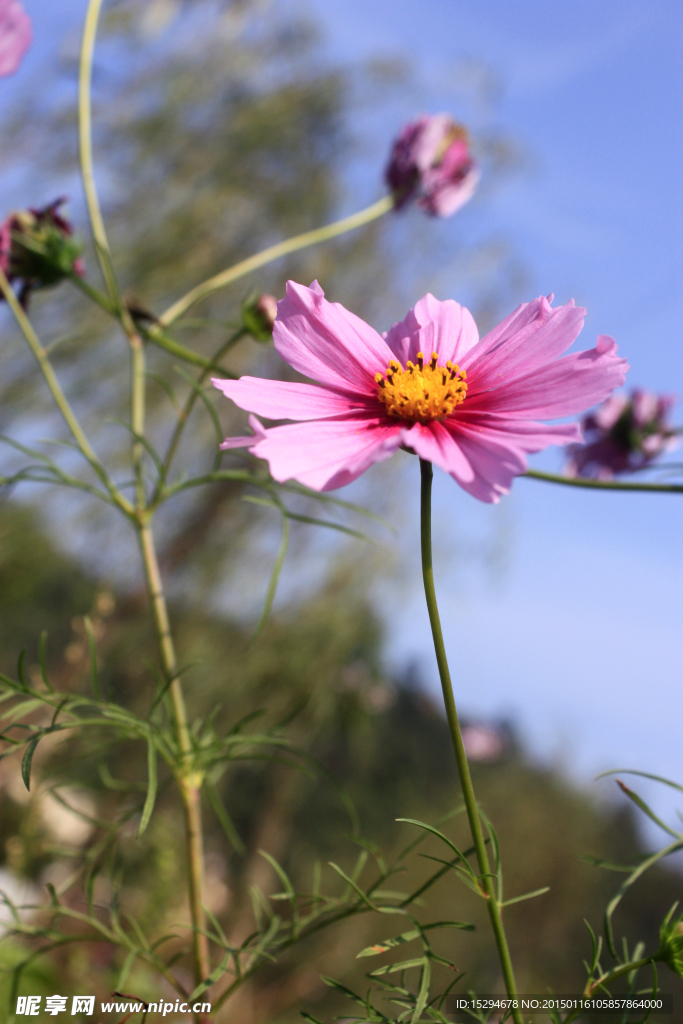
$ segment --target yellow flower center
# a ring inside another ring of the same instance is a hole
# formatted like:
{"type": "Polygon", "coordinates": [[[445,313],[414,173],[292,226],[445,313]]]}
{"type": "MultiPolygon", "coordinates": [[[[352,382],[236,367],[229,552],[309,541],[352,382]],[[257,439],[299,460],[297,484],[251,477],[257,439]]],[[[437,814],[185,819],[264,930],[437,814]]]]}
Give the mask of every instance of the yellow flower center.
{"type": "Polygon", "coordinates": [[[423,353],[417,352],[417,366],[408,360],[405,370],[396,360],[391,360],[384,375],[377,373],[375,379],[378,385],[378,397],[389,415],[416,422],[425,423],[448,416],[465,399],[467,389],[466,372],[460,370],[459,366],[448,361],[445,366],[438,366],[438,354],[433,352],[429,364],[425,365],[423,353]]]}

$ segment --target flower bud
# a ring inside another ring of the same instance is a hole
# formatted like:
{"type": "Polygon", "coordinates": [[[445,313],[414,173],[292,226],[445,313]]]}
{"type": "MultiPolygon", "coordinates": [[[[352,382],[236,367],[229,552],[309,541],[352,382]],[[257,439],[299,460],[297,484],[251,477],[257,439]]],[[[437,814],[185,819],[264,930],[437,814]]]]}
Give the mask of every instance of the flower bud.
{"type": "Polygon", "coordinates": [[[674,973],[683,979],[683,914],[674,919],[673,915],[677,906],[675,903],[660,928],[660,947],[653,959],[666,963],[674,973]]]}
{"type": "Polygon", "coordinates": [[[272,295],[262,294],[258,296],[253,295],[242,305],[242,320],[244,328],[257,342],[269,342],[272,338],[273,327],[277,314],[277,300],[272,295]]]}
{"type": "Polygon", "coordinates": [[[571,475],[610,480],[616,474],[636,471],[647,467],[659,456],[677,446],[679,432],[668,423],[668,413],[674,402],[673,396],[655,394],[644,390],[635,390],[630,396],[613,395],[596,410],[584,417],[581,425],[586,444],[570,446],[567,472],[571,475]]]}
{"type": "Polygon", "coordinates": [[[467,130],[446,114],[422,116],[404,127],[394,144],[385,174],[386,181],[394,194],[397,210],[416,198],[418,204],[431,215],[445,217],[451,216],[472,197],[479,179],[479,172],[471,156],[467,130]]]}
{"type": "Polygon", "coordinates": [[[0,0],[0,77],[11,75],[17,70],[22,59],[32,40],[31,20],[25,12],[19,0],[0,0]]]}
{"type": "Polygon", "coordinates": [[[19,295],[22,305],[26,305],[30,291],[52,286],[75,273],[81,277],[84,273],[84,267],[79,257],[82,247],[80,243],[74,239],[72,225],[57,211],[65,200],[61,198],[41,209],[32,208],[11,213],[0,226],[0,266],[9,280],[21,282],[19,295]]]}

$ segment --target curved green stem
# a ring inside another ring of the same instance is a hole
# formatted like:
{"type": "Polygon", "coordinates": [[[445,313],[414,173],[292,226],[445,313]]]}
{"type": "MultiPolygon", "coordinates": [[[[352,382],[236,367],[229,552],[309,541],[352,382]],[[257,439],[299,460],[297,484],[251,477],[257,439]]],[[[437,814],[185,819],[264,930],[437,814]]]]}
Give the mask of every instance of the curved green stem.
{"type": "Polygon", "coordinates": [[[141,340],[131,316],[121,296],[117,283],[110,250],[96,188],[92,150],[92,123],[91,88],[93,57],[98,24],[103,0],[89,0],[84,26],[79,69],[78,109],[79,153],[81,173],[89,218],[97,255],[108,292],[110,304],[97,291],[81,282],[81,287],[95,301],[119,319],[132,346],[141,345],[141,340]]]}
{"type": "MultiPolygon", "coordinates": [[[[421,481],[421,549],[424,586],[435,652],[442,688],[447,718],[480,875],[480,885],[485,896],[508,997],[517,999],[516,984],[510,955],[502,920],[501,909],[496,893],[468,763],[461,732],[444,644],[433,577],[431,533],[431,499],[433,470],[430,462],[420,459],[421,481]]],[[[517,1010],[512,1012],[515,1024],[524,1024],[521,1012],[517,1010]]]]}
{"type": "Polygon", "coordinates": [[[683,484],[670,484],[651,482],[617,481],[606,481],[580,477],[572,477],[538,471],[530,470],[521,475],[530,478],[569,486],[599,490],[666,493],[683,493],[683,484]]]}
{"type": "Polygon", "coordinates": [[[194,304],[219,289],[257,269],[283,256],[340,235],[371,222],[393,209],[395,199],[389,194],[363,210],[325,226],[299,235],[272,246],[242,261],[198,285],[177,301],[164,312],[159,319],[160,326],[168,326],[180,317],[194,304]]]}
{"type": "Polygon", "coordinates": [[[216,365],[221,358],[247,333],[244,328],[240,328],[216,351],[211,361],[211,366],[205,367],[199,375],[195,383],[196,387],[191,390],[183,407],[178,414],[177,421],[163,463],[163,471],[158,482],[151,500],[153,506],[159,498],[161,494],[185,427],[198,397],[198,389],[204,382],[211,371],[211,367],[216,365]]]}
{"type": "Polygon", "coordinates": [[[20,328],[43,375],[55,403],[81,452],[106,488],[113,502],[117,506],[128,516],[133,512],[133,506],[111,481],[102,463],[92,447],[63,391],[47,354],[36,334],[25,312],[18,301],[4,273],[0,267],[0,288],[20,328]]]}
{"type": "MultiPolygon", "coordinates": [[[[606,985],[623,976],[635,971],[639,970],[653,962],[653,956],[648,956],[623,964],[603,974],[598,978],[593,981],[589,981],[586,985],[583,992],[583,997],[587,999],[592,998],[599,987],[606,985]]],[[[571,1011],[569,1015],[564,1020],[563,1024],[571,1024],[579,1016],[586,1012],[580,1008],[571,1011]]]]}
{"type": "Polygon", "coordinates": [[[74,272],[69,275],[69,280],[102,309],[113,316],[117,315],[116,308],[108,297],[90,284],[83,278],[74,272]]]}
{"type": "Polygon", "coordinates": [[[172,355],[188,363],[199,367],[207,371],[218,371],[227,376],[232,376],[221,367],[208,358],[188,348],[166,334],[156,324],[148,327],[139,327],[145,338],[172,355]]]}
{"type": "Polygon", "coordinates": [[[653,961],[653,956],[647,956],[620,965],[603,974],[586,986],[585,994],[589,997],[593,995],[596,989],[601,986],[606,985],[621,977],[634,971],[639,970],[653,961]]]}
{"type": "Polygon", "coordinates": [[[118,306],[120,301],[109,248],[96,190],[94,175],[92,152],[91,84],[93,57],[98,23],[103,0],[89,0],[84,26],[79,70],[78,109],[80,163],[86,202],[98,259],[110,298],[118,306]]]}

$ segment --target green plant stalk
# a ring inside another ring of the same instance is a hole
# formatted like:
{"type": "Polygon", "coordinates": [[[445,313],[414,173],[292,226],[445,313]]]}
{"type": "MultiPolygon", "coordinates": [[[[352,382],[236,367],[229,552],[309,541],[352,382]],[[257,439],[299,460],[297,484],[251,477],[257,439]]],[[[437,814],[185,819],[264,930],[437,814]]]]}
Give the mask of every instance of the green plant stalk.
{"type": "MultiPolygon", "coordinates": [[[[120,321],[132,346],[141,345],[141,340],[132,318],[121,296],[117,281],[96,188],[92,150],[92,125],[91,88],[93,57],[99,18],[103,0],[89,0],[85,21],[80,57],[78,97],[78,119],[80,168],[90,223],[98,259],[106,285],[110,301],[109,311],[120,321]]],[[[95,290],[84,284],[83,290],[106,310],[106,300],[95,290]]]]}
{"type": "Polygon", "coordinates": [[[142,442],[145,426],[145,402],[146,398],[145,383],[145,355],[142,340],[136,332],[129,336],[131,352],[131,422],[133,437],[133,442],[131,452],[136,484],[136,505],[139,514],[144,513],[146,502],[144,482],[144,446],[142,442]]]}
{"type": "Polygon", "coordinates": [[[169,692],[180,757],[175,771],[182,800],[186,827],[188,890],[193,930],[192,944],[195,987],[211,973],[204,906],[204,867],[201,810],[201,776],[194,770],[191,739],[181,681],[178,674],[175,650],[151,524],[151,514],[147,508],[144,481],[144,447],[141,440],[144,436],[145,422],[145,354],[141,337],[133,330],[129,335],[131,350],[131,422],[133,435],[132,458],[136,481],[136,506],[139,541],[163,670],[169,684],[169,692]]]}
{"type": "Polygon", "coordinates": [[[94,302],[110,315],[117,317],[116,308],[108,297],[88,283],[84,278],[74,272],[69,275],[69,280],[94,302]]]}
{"type": "MultiPolygon", "coordinates": [[[[621,977],[634,971],[638,971],[649,964],[653,963],[653,956],[641,958],[621,965],[605,973],[593,981],[589,981],[584,988],[583,995],[584,998],[592,998],[596,989],[601,986],[606,985],[621,977]]],[[[579,1008],[571,1011],[569,1015],[564,1020],[563,1024],[571,1024],[578,1016],[582,1015],[584,1011],[579,1008]]]]}
{"type": "Polygon", "coordinates": [[[214,365],[210,359],[188,348],[166,334],[159,328],[158,324],[153,324],[147,327],[140,326],[140,330],[144,337],[171,355],[208,371],[219,371],[230,377],[222,367],[214,365]]]}
{"type": "Polygon", "coordinates": [[[132,457],[136,480],[136,525],[163,669],[170,683],[170,696],[180,756],[177,775],[185,814],[188,857],[188,884],[193,932],[193,954],[195,982],[199,985],[210,972],[210,966],[203,898],[204,877],[200,798],[201,781],[192,770],[192,746],[181,683],[178,674],[174,646],[150,522],[145,510],[143,467],[143,443],[145,408],[145,366],[143,342],[127,309],[121,300],[96,190],[92,153],[91,83],[94,48],[102,0],[89,0],[85,21],[80,61],[78,106],[79,122],[80,163],[87,206],[98,258],[111,302],[111,311],[120,321],[131,345],[131,423],[134,435],[132,457]]]}
{"type": "MultiPolygon", "coordinates": [[[[420,458],[421,482],[421,549],[424,586],[436,657],[450,732],[465,805],[480,873],[480,882],[486,901],[508,996],[513,999],[517,999],[517,989],[510,955],[501,915],[501,908],[497,899],[476,800],[461,732],[444,644],[433,577],[431,531],[431,499],[433,470],[430,462],[420,458]]],[[[512,1012],[515,1024],[524,1024],[521,1012],[517,1010],[512,1012]]]]}
{"type": "Polygon", "coordinates": [[[240,262],[203,282],[191,290],[169,307],[159,318],[159,324],[163,327],[169,326],[180,317],[194,304],[219,289],[257,269],[283,256],[341,235],[373,221],[394,208],[394,197],[387,195],[363,210],[325,226],[306,232],[274,245],[240,262]]]}
{"type": "MultiPolygon", "coordinates": [[[[190,392],[184,405],[178,414],[177,421],[163,463],[163,474],[156,487],[151,502],[153,506],[160,496],[187,422],[198,397],[197,391],[193,388],[190,392]]],[[[248,333],[244,328],[240,328],[216,351],[211,361],[215,365],[224,355],[248,333]]],[[[211,371],[210,367],[205,367],[199,375],[195,383],[198,388],[202,385],[211,371]]]]}
{"type": "MultiPolygon", "coordinates": [[[[163,669],[166,676],[171,682],[169,688],[178,743],[181,756],[178,777],[185,818],[188,856],[188,884],[193,931],[193,953],[195,984],[199,984],[210,974],[210,965],[203,894],[204,886],[203,843],[200,802],[201,779],[192,769],[192,746],[169,620],[152,532],[144,508],[144,491],[142,487],[142,445],[134,441],[133,459],[136,464],[136,478],[140,481],[136,509],[113,485],[81,427],[59,383],[48,357],[0,267],[0,288],[18,323],[41,370],[54,400],[82,453],[107,488],[113,501],[136,525],[163,669]]],[[[141,339],[135,332],[129,338],[132,348],[132,425],[134,433],[141,438],[144,428],[144,352],[141,339]]]]}
{"type": "Polygon", "coordinates": [[[89,217],[98,259],[110,298],[116,306],[120,307],[120,298],[112,264],[111,256],[97,195],[95,183],[92,153],[91,85],[93,57],[98,23],[103,0],[89,0],[84,26],[79,69],[78,108],[79,143],[81,172],[89,217]]]}
{"type": "Polygon", "coordinates": [[[530,470],[522,475],[534,479],[569,486],[600,490],[643,492],[676,493],[683,493],[683,484],[670,484],[651,482],[621,481],[607,481],[578,477],[572,477],[530,470]]]}
{"type": "Polygon", "coordinates": [[[66,396],[63,391],[47,354],[36,334],[25,312],[18,301],[4,273],[0,267],[0,288],[21,330],[42,373],[55,403],[81,452],[106,488],[114,504],[129,517],[133,512],[133,506],[112,482],[84,432],[66,396]]]}
{"type": "Polygon", "coordinates": [[[188,864],[188,885],[193,934],[193,954],[195,987],[207,978],[211,970],[210,964],[204,905],[204,863],[200,800],[201,775],[193,769],[192,744],[169,618],[153,536],[149,523],[143,519],[138,526],[138,535],[163,671],[170,683],[169,690],[180,755],[177,776],[182,799],[185,818],[188,864]]]}

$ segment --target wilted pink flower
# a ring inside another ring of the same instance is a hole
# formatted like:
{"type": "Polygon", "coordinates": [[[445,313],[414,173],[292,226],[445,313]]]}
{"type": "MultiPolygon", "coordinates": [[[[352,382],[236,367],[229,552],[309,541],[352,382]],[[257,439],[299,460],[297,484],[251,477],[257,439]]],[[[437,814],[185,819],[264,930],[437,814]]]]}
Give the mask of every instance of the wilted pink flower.
{"type": "Polygon", "coordinates": [[[479,172],[470,154],[468,133],[464,127],[455,122],[448,114],[424,115],[405,126],[394,144],[385,174],[387,183],[395,195],[396,208],[400,208],[416,196],[419,205],[433,215],[448,217],[454,213],[471,198],[479,179],[479,172]]]}
{"type": "Polygon", "coordinates": [[[375,462],[385,460],[402,446],[445,470],[471,495],[492,503],[509,491],[513,478],[527,469],[526,454],[581,439],[578,424],[544,425],[536,420],[569,416],[602,399],[623,382],[628,363],[617,357],[614,339],[600,335],[596,348],[560,358],[580,332],[585,311],[570,303],[554,309],[544,297],[522,305],[481,340],[470,312],[452,300],[440,302],[428,294],[383,336],[339,304],[327,302],[317,281],[309,288],[288,281],[286,297],[280,301],[273,334],[276,351],[296,370],[320,382],[321,386],[248,377],[212,382],[241,408],[274,419],[289,419],[301,422],[265,429],[254,415],[249,419],[255,436],[226,439],[222,448],[248,447],[257,457],[266,459],[276,481],[294,479],[316,490],[331,490],[351,482],[375,462]]]}
{"type": "Polygon", "coordinates": [[[669,412],[675,400],[671,395],[660,396],[644,390],[634,390],[630,396],[612,395],[594,412],[588,414],[581,423],[586,444],[571,447],[569,453],[570,459],[567,468],[568,474],[599,479],[610,479],[616,474],[630,472],[645,468],[659,456],[677,445],[679,431],[673,429],[667,421],[669,412]]]}
{"type": "Polygon", "coordinates": [[[84,268],[80,257],[81,245],[73,237],[73,229],[69,221],[57,211],[66,200],[62,197],[42,208],[32,208],[11,213],[0,225],[0,267],[10,282],[20,281],[19,299],[25,305],[32,290],[53,285],[74,273],[83,276],[84,268]]]}
{"type": "Polygon", "coordinates": [[[25,52],[28,48],[32,40],[32,31],[30,19],[24,10],[19,0],[0,0],[0,77],[11,75],[16,71],[25,52]]]}

